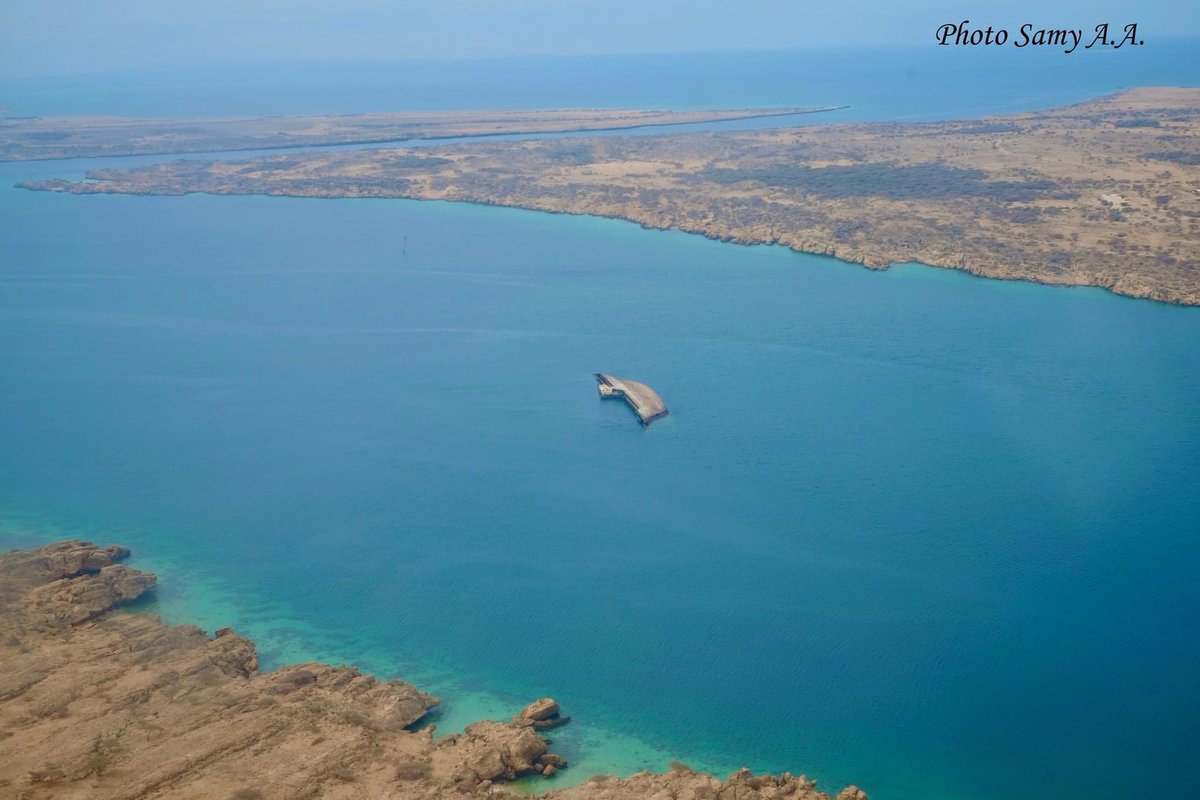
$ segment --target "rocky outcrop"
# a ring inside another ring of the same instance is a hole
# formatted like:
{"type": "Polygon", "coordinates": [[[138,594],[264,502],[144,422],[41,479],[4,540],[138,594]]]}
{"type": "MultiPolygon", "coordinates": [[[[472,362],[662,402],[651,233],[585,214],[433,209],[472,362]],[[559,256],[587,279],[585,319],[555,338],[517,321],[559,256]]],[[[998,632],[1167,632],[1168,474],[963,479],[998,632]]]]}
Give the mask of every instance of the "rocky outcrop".
{"type": "Polygon", "coordinates": [[[154,576],[114,562],[128,553],[120,548],[98,548],[83,542],[66,542],[33,551],[0,555],[0,583],[6,595],[0,610],[0,732],[0,798],[82,797],[109,798],[168,797],[227,798],[244,789],[244,797],[334,797],[350,786],[382,798],[394,783],[395,762],[430,750],[430,742],[407,729],[439,701],[403,681],[381,681],[350,668],[308,663],[260,673],[254,642],[225,628],[212,637],[194,625],[168,626],[148,615],[108,613],[154,587],[154,576]]]}
{"type": "Polygon", "coordinates": [[[559,704],[551,698],[545,697],[534,701],[525,707],[517,716],[514,720],[523,719],[533,721],[542,721],[559,716],[560,711],[559,704]]]}
{"type": "Polygon", "coordinates": [[[527,706],[512,719],[513,724],[522,727],[531,727],[542,730],[558,727],[567,724],[571,718],[561,714],[558,703],[551,698],[545,697],[537,700],[527,706]]]}
{"type": "Polygon", "coordinates": [[[58,579],[75,577],[87,572],[96,572],[129,556],[129,549],[115,545],[103,548],[77,540],[66,540],[32,550],[16,551],[0,554],[0,570],[4,575],[6,588],[18,589],[45,584],[58,579]]]}
{"type": "Polygon", "coordinates": [[[547,749],[547,743],[531,729],[492,721],[481,721],[468,726],[464,734],[450,737],[442,741],[438,761],[451,766],[451,774],[455,781],[477,783],[485,781],[511,780],[535,771],[535,766],[547,749]]]}
{"type": "Polygon", "coordinates": [[[554,723],[562,719],[558,703],[550,698],[541,698],[528,705],[507,724],[490,721],[481,721],[468,726],[463,734],[442,739],[437,759],[448,765],[455,783],[470,788],[487,787],[496,782],[511,780],[534,772],[549,777],[567,766],[566,758],[548,751],[547,742],[535,732],[536,726],[543,723],[554,723]]]}
{"type": "Polygon", "coordinates": [[[58,627],[75,625],[98,616],[123,603],[137,599],[156,584],[154,574],[139,572],[123,565],[109,565],[100,569],[94,574],[86,572],[75,577],[63,578],[36,588],[28,596],[28,625],[42,627],[58,627]]]}
{"type": "MultiPolygon", "coordinates": [[[[582,784],[554,793],[556,800],[674,800],[682,798],[692,798],[698,800],[829,800],[829,796],[817,790],[815,782],[806,778],[785,773],[779,776],[756,776],[746,769],[739,770],[723,781],[707,773],[695,772],[681,765],[665,773],[659,774],[643,772],[622,780],[607,776],[597,776],[582,784]]],[[[850,787],[838,796],[838,800],[857,800],[857,795],[845,795],[851,790],[858,792],[856,788],[850,787]]]]}
{"type": "Polygon", "coordinates": [[[75,625],[98,616],[123,603],[139,598],[155,585],[156,579],[152,573],[141,572],[116,563],[130,554],[126,548],[115,546],[100,548],[85,542],[70,540],[29,551],[17,551],[0,555],[0,602],[7,611],[0,615],[0,629],[43,631],[75,625]]]}
{"type": "MultiPolygon", "coordinates": [[[[147,614],[109,612],[154,587],[154,576],[117,563],[129,551],[70,541],[0,557],[0,799],[129,800],[139,799],[239,800],[412,800],[505,793],[502,783],[529,774],[553,775],[568,765],[538,733],[538,726],[566,719],[553,699],[541,697],[507,723],[482,720],[461,733],[434,740],[432,727],[412,729],[439,700],[402,681],[382,681],[351,668],[312,663],[259,672],[254,642],[225,627],[212,636],[194,625],[169,626],[147,614]]],[[[743,770],[723,782],[709,775],[678,769],[659,775],[640,773],[624,780],[602,777],[542,795],[551,800],[640,800],[644,798],[830,799],[804,778],[755,776],[743,770]]],[[[866,800],[865,795],[850,786],[837,800],[866,800]]]]}

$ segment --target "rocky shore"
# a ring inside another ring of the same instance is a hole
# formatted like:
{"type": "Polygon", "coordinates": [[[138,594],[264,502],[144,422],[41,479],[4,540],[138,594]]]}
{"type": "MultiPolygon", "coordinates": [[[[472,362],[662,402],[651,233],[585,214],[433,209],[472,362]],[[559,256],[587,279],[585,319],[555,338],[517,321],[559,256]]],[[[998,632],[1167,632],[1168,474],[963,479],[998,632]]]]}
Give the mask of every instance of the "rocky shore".
{"type": "MultiPolygon", "coordinates": [[[[404,681],[381,681],[349,667],[309,663],[260,672],[254,642],[226,628],[211,636],[194,625],[168,626],[155,617],[116,610],[154,589],[156,577],[119,563],[130,554],[125,548],[71,540],[0,556],[0,800],[179,798],[200,800],[299,800],[303,798],[428,798],[515,794],[505,783],[528,774],[552,775],[568,766],[539,732],[569,722],[552,698],[537,699],[508,722],[479,721],[457,734],[435,739],[432,726],[414,728],[439,701],[404,681]]],[[[677,765],[663,774],[639,773],[625,779],[602,775],[540,796],[557,800],[705,800],[831,800],[803,776],[756,776],[743,769],[724,780],[677,765]]],[[[867,800],[862,790],[848,786],[836,800],[867,800]]]]}

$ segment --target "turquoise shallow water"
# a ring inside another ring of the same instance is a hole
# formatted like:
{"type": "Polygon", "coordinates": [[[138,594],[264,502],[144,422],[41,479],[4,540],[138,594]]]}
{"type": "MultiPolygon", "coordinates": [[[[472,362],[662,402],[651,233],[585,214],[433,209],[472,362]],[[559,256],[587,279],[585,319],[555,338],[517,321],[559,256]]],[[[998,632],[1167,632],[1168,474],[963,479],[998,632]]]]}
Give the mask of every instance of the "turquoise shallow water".
{"type": "MultiPolygon", "coordinates": [[[[1200,426],[1200,314],[1195,310],[902,265],[884,274],[775,248],[746,248],[612,221],[436,203],[238,198],[73,197],[3,190],[0,292],[0,485],[6,545],[69,533],[133,545],[140,564],[164,574],[159,610],[212,627],[231,622],[259,638],[267,663],[317,657],[411,678],[447,697],[446,731],[482,713],[508,714],[526,698],[550,692],[578,719],[555,742],[585,771],[663,768],[673,756],[707,767],[807,771],[832,786],[855,780],[883,798],[1055,796],[1101,798],[1198,788],[1188,764],[1195,751],[1200,496],[1195,483],[1200,426]],[[651,381],[673,413],[644,432],[623,405],[598,401],[590,373],[599,369],[651,381]]],[[[10,178],[48,166],[8,167],[10,178]]]]}

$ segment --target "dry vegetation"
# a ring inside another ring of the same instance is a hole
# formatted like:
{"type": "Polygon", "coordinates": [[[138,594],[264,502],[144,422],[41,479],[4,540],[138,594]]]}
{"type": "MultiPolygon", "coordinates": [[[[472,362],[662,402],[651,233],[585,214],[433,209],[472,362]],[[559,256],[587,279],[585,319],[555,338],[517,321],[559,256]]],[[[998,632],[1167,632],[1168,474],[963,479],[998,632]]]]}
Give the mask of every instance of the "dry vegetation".
{"type": "Polygon", "coordinates": [[[35,182],[29,188],[77,192],[262,194],[331,197],[402,197],[465,201],[630,219],[651,228],[675,228],[742,243],[773,243],[878,267],[912,260],[992,277],[1104,287],[1121,294],[1183,304],[1200,304],[1200,89],[1138,89],[1060,109],[979,120],[914,124],[848,124],[735,133],[471,143],[431,148],[308,153],[223,163],[183,161],[126,171],[97,171],[90,182],[35,182]]]}

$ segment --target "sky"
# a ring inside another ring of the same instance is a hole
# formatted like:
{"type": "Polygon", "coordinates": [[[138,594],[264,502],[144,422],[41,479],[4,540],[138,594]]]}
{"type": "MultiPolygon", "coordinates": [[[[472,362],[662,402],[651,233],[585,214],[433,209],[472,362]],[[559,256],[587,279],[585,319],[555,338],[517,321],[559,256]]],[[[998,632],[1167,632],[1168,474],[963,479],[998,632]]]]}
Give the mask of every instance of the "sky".
{"type": "Polygon", "coordinates": [[[1133,21],[1150,45],[1156,37],[1200,35],[1200,0],[1151,0],[1138,4],[1122,0],[833,0],[819,3],[803,0],[337,0],[0,0],[0,80],[174,67],[198,67],[310,60],[315,61],[684,52],[921,44],[931,45],[938,25],[970,19],[974,25],[1016,28],[1028,21],[1039,27],[1091,28],[1103,21],[1118,27],[1133,21]]]}

